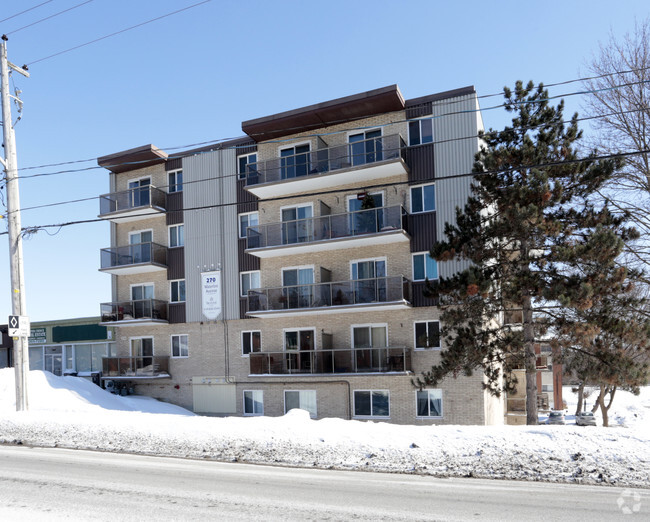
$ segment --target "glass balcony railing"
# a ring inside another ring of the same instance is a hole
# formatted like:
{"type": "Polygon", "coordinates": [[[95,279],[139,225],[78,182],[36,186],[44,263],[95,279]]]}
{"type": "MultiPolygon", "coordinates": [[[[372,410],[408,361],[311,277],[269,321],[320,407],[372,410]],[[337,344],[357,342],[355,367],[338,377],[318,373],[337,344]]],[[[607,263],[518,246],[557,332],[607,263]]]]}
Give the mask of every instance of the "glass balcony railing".
{"type": "Polygon", "coordinates": [[[247,231],[247,248],[251,249],[273,247],[334,239],[349,238],[397,230],[406,230],[407,222],[407,214],[404,208],[400,206],[394,206],[362,210],[340,214],[322,216],[249,227],[247,231]]]}
{"type": "Polygon", "coordinates": [[[341,282],[331,282],[251,290],[248,293],[248,312],[256,312],[277,311],[295,309],[318,308],[337,306],[358,305],[377,303],[404,302],[410,302],[410,281],[402,276],[387,277],[353,280],[341,282]]]}
{"type": "Polygon", "coordinates": [[[119,192],[101,195],[100,198],[100,216],[106,215],[119,212],[156,207],[166,209],[166,193],[163,191],[152,186],[151,185],[134,188],[119,192]]]}
{"type": "Polygon", "coordinates": [[[135,300],[111,303],[103,303],[100,305],[101,309],[101,322],[104,323],[136,320],[167,321],[167,308],[168,304],[166,301],[151,299],[144,299],[140,300],[135,300]]]}
{"type": "Polygon", "coordinates": [[[371,348],[337,349],[327,350],[290,350],[274,352],[258,352],[249,354],[249,366],[250,374],[267,374],[276,375],[299,374],[337,374],[402,372],[411,371],[411,350],[401,347],[373,347],[371,348]]]}
{"type": "Polygon", "coordinates": [[[102,376],[115,378],[122,377],[146,378],[147,377],[169,377],[169,356],[151,356],[123,357],[106,357],[102,358],[102,376]]]}
{"type": "Polygon", "coordinates": [[[401,158],[406,162],[406,144],[400,134],[381,136],[346,144],[330,147],[324,146],[316,150],[303,152],[247,165],[246,180],[246,187],[262,184],[273,183],[308,176],[317,176],[344,169],[358,168],[367,165],[401,158]]]}
{"type": "Polygon", "coordinates": [[[166,266],[167,262],[167,247],[151,242],[147,242],[112,248],[106,248],[101,250],[101,269],[105,269],[127,267],[140,264],[156,264],[166,266]]]}

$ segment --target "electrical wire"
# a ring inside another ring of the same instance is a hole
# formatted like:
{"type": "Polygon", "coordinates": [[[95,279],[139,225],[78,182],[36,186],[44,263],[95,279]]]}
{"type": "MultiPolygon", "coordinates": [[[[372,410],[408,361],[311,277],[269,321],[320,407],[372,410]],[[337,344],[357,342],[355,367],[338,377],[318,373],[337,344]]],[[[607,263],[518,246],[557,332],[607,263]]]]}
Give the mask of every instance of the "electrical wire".
{"type": "Polygon", "coordinates": [[[211,1],[212,0],[205,0],[186,7],[146,21],[106,35],[84,43],[50,55],[30,62],[26,65],[32,65],[72,51],[92,44],[137,28],[162,19],[179,13],[193,8],[211,1]]]}
{"type": "Polygon", "coordinates": [[[0,23],[7,21],[37,8],[41,6],[49,3],[53,1],[54,0],[48,0],[46,1],[41,3],[37,5],[20,12],[10,16],[2,20],[0,20],[0,23]]]}
{"type": "MultiPolygon", "coordinates": [[[[544,168],[588,162],[614,159],[650,153],[650,149],[645,150],[580,158],[573,160],[567,160],[519,166],[515,168],[487,171],[477,173],[473,172],[442,176],[435,176],[429,179],[419,180],[417,184],[469,177],[477,177],[537,168],[544,168]]],[[[75,225],[100,222],[106,222],[106,218],[96,218],[92,219],[72,221],[64,223],[30,226],[23,229],[33,233],[41,229],[65,227],[75,225]]],[[[232,202],[184,208],[179,211],[199,211],[241,205],[241,201],[232,202]]],[[[405,185],[404,181],[388,183],[383,183],[358,187],[356,191],[366,191],[378,188],[405,185]]],[[[331,190],[308,193],[301,193],[301,197],[313,197],[341,193],[340,187],[331,190]]],[[[271,198],[264,198],[264,203],[294,199],[296,195],[279,196],[271,198]]],[[[131,214],[128,218],[151,216],[150,212],[140,214],[131,214]]],[[[85,201],[98,198],[92,197],[78,200],[85,201]]],[[[210,181],[215,182],[220,178],[211,178],[210,181]]],[[[8,232],[0,232],[0,236],[8,234],[8,232]]],[[[164,213],[179,212],[177,211],[167,211],[164,213]]],[[[50,204],[49,206],[54,206],[58,204],[50,204]]],[[[19,209],[11,212],[19,212],[19,209]]]]}
{"type": "Polygon", "coordinates": [[[9,32],[5,33],[5,35],[11,35],[28,28],[48,20],[65,13],[82,6],[88,4],[94,0],[87,0],[70,8],[69,8],[46,17],[41,19],[22,27],[9,32]]]}

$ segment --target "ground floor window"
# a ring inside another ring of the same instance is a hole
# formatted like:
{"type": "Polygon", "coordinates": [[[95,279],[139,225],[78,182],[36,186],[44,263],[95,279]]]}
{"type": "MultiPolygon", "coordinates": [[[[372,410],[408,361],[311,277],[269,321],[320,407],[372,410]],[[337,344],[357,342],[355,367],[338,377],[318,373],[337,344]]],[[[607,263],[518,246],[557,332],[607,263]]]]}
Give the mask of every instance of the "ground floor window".
{"type": "Polygon", "coordinates": [[[417,417],[425,417],[438,418],[442,417],[442,390],[430,389],[428,390],[421,390],[416,392],[416,413],[417,417]]]}
{"type": "Polygon", "coordinates": [[[312,418],[316,417],[317,413],[316,398],[316,391],[310,390],[285,390],[285,413],[296,408],[305,410],[309,412],[312,418]]]}
{"type": "Polygon", "coordinates": [[[263,398],[263,390],[248,390],[244,392],[244,415],[264,415],[263,398]]]}
{"type": "Polygon", "coordinates": [[[182,334],[180,335],[171,335],[171,355],[176,358],[181,357],[189,357],[188,338],[188,334],[182,334]]]}
{"type": "Polygon", "coordinates": [[[49,371],[56,375],[62,375],[66,373],[74,372],[80,375],[89,375],[93,372],[102,371],[102,358],[116,355],[115,342],[104,342],[102,343],[74,343],[70,344],[29,347],[29,359],[30,369],[49,371]]]}
{"type": "Polygon", "coordinates": [[[354,390],[354,415],[360,417],[390,417],[389,406],[389,392],[386,390],[354,390]]]}

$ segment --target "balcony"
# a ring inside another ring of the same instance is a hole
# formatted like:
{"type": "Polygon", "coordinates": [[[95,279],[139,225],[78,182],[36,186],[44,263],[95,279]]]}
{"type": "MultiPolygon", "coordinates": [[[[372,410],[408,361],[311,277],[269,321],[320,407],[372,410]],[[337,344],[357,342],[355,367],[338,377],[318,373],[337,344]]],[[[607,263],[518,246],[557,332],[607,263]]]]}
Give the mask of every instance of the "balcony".
{"type": "Polygon", "coordinates": [[[104,303],[100,305],[101,309],[101,320],[100,325],[113,326],[135,326],[144,324],[167,323],[167,311],[168,303],[164,301],[152,299],[144,299],[140,300],[135,300],[111,303],[104,303]]]}
{"type": "Polygon", "coordinates": [[[106,357],[102,358],[102,378],[113,380],[141,380],[165,378],[170,378],[169,369],[169,356],[138,356],[136,357],[106,357]]]}
{"type": "Polygon", "coordinates": [[[261,199],[294,194],[302,192],[324,190],[354,183],[365,183],[395,176],[407,174],[409,170],[406,160],[406,144],[399,134],[371,138],[337,146],[329,147],[320,137],[318,150],[298,153],[248,165],[245,189],[261,199]]]}
{"type": "Polygon", "coordinates": [[[411,371],[411,350],[401,347],[382,347],[378,348],[361,348],[347,349],[287,351],[250,353],[249,358],[249,371],[251,375],[291,375],[295,374],[303,376],[307,374],[316,375],[341,374],[371,374],[411,371]]]}
{"type": "Polygon", "coordinates": [[[395,206],[369,209],[339,214],[254,226],[247,229],[247,245],[246,252],[260,258],[266,258],[347,248],[357,248],[365,246],[382,245],[399,242],[408,242],[410,237],[407,231],[407,213],[402,206],[395,206]]]}
{"type": "Polygon", "coordinates": [[[142,186],[119,192],[107,194],[100,196],[100,211],[99,218],[106,219],[119,223],[150,218],[156,215],[164,214],[166,211],[166,193],[163,191],[152,186],[142,186]]]}
{"type": "Polygon", "coordinates": [[[146,273],[165,270],[167,269],[167,247],[154,243],[148,242],[113,248],[106,248],[101,250],[101,266],[100,271],[117,275],[125,275],[146,273]]]}
{"type": "Polygon", "coordinates": [[[401,276],[387,277],[353,280],[341,282],[330,282],[253,290],[249,289],[247,315],[255,317],[269,317],[292,316],[376,310],[397,310],[410,308],[410,281],[401,276]]]}

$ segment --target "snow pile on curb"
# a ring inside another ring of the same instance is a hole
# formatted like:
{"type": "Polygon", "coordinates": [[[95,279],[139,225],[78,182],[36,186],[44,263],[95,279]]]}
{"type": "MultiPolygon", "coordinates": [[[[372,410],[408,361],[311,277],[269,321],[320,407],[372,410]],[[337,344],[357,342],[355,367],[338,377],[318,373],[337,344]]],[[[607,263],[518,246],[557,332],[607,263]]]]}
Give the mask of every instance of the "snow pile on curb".
{"type": "MultiPolygon", "coordinates": [[[[13,369],[0,370],[0,443],[72,448],[191,458],[335,469],[429,474],[439,476],[497,478],[642,487],[650,486],[650,431],[648,427],[649,390],[631,402],[636,408],[633,427],[600,428],[570,426],[401,426],[382,423],[333,419],[312,420],[306,411],[293,410],[283,417],[221,418],[200,417],[178,407],[144,398],[113,396],[87,381],[73,377],[57,377],[45,372],[30,371],[30,411],[16,413],[13,398],[13,369]]],[[[626,414],[621,410],[617,415],[623,419],[626,414]]],[[[626,401],[618,396],[622,408],[626,401]]]]}

